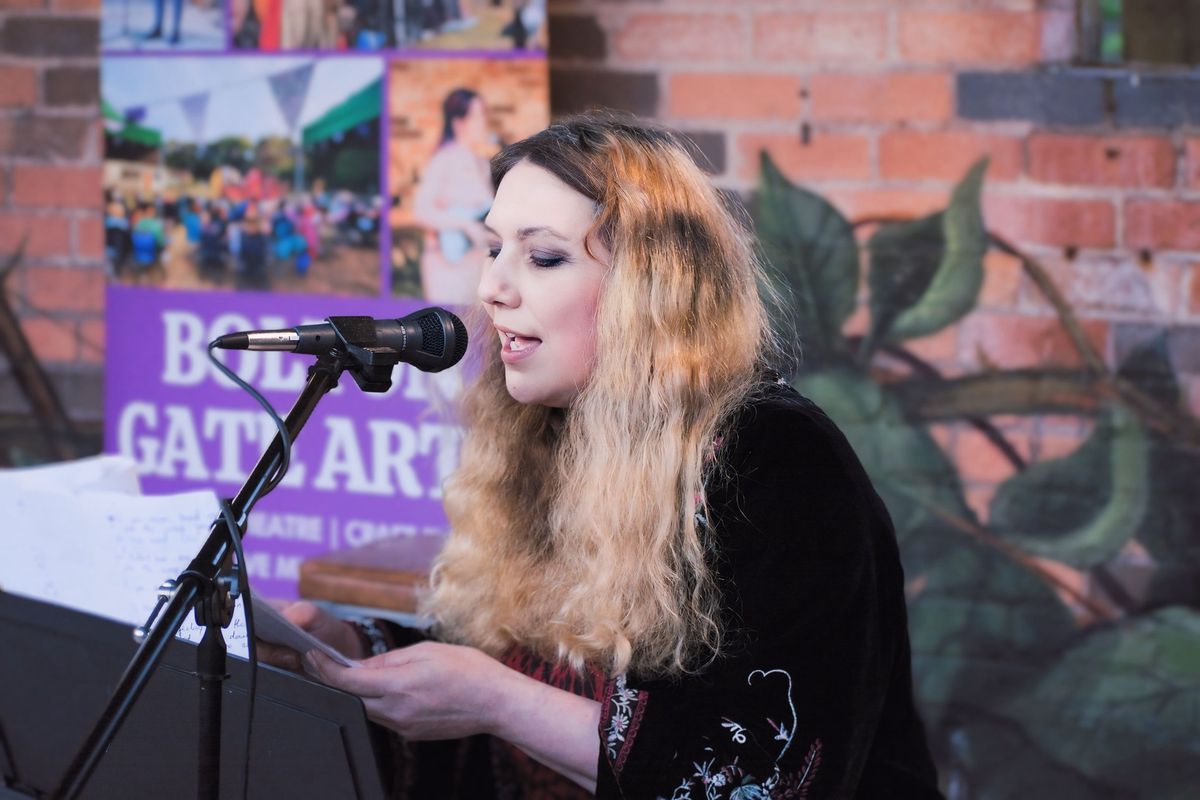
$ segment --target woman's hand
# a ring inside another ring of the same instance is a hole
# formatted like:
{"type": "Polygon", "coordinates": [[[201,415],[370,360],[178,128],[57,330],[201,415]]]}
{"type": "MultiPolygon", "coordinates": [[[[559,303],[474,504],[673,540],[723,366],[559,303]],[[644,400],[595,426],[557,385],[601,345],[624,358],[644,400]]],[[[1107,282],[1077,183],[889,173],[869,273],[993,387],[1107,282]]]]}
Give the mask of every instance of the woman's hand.
{"type": "Polygon", "coordinates": [[[305,669],[321,681],[361,697],[370,718],[412,740],[458,738],[481,733],[493,734],[515,745],[535,759],[594,792],[600,743],[599,736],[600,704],[528,677],[473,648],[425,641],[364,660],[359,667],[343,668],[315,650],[304,656],[305,669]]]}
{"type": "MultiPolygon", "coordinates": [[[[364,644],[356,629],[347,621],[333,615],[313,603],[305,600],[292,603],[271,603],[279,609],[284,617],[318,639],[328,644],[352,659],[361,659],[367,655],[364,644]]],[[[260,639],[256,641],[257,654],[260,662],[297,672],[301,670],[301,654],[290,648],[268,643],[260,639]]]]}
{"type": "Polygon", "coordinates": [[[370,718],[412,740],[460,738],[496,730],[497,706],[506,681],[522,677],[492,658],[473,648],[434,642],[423,642],[367,659],[355,668],[342,667],[315,650],[309,652],[303,659],[305,670],[323,682],[361,697],[370,718]]]}

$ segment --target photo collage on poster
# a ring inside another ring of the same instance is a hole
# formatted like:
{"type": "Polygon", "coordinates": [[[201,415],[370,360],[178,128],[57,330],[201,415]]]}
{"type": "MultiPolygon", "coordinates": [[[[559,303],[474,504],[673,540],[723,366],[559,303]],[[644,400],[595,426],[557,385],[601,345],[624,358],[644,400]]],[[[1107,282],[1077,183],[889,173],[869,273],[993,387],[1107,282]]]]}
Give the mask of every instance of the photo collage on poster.
{"type": "MultiPolygon", "coordinates": [[[[232,497],[276,432],[268,415],[209,362],[205,344],[234,330],[287,328],[336,316],[396,318],[435,304],[459,313],[472,302],[486,251],[483,222],[493,198],[488,159],[506,144],[535,133],[549,124],[545,0],[103,0],[101,80],[104,158],[105,242],[109,279],[106,297],[105,449],[134,459],[144,492],[161,495],[205,489],[232,497]]],[[[462,366],[432,375],[400,362],[386,394],[362,392],[347,375],[325,398],[296,443],[287,477],[255,508],[247,541],[250,575],[268,596],[295,597],[299,563],[329,551],[357,547],[384,537],[442,535],[446,527],[440,489],[456,465],[461,429],[442,412],[468,379],[462,366]]],[[[216,357],[258,389],[281,414],[302,392],[311,358],[289,353],[216,351],[216,357]]]]}
{"type": "Polygon", "coordinates": [[[174,289],[239,289],[349,296],[412,297],[443,304],[470,303],[483,254],[482,221],[493,197],[487,161],[503,145],[537,131],[549,123],[544,0],[212,0],[104,0],[102,32],[102,99],[105,133],[105,239],[110,277],[116,284],[174,289]]]}

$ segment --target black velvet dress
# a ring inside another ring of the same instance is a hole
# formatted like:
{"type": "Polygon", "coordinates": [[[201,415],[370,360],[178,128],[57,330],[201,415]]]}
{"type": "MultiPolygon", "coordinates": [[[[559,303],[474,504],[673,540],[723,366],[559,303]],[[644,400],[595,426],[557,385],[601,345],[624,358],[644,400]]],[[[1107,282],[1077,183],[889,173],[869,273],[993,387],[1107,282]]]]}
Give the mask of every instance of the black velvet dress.
{"type": "MultiPolygon", "coordinates": [[[[724,599],[730,638],[727,654],[700,674],[676,679],[641,680],[635,674],[611,680],[597,671],[583,676],[515,648],[504,661],[526,674],[602,703],[597,797],[752,800],[762,798],[941,798],[922,726],[914,707],[902,572],[890,518],[845,438],[824,413],[784,384],[766,384],[719,443],[717,456],[725,466],[706,488],[709,514],[702,529],[711,539],[716,574],[724,599]]],[[[411,796],[424,796],[437,782],[442,795],[555,798],[584,796],[579,788],[502,742],[477,742],[454,756],[461,773],[447,785],[445,772],[409,762],[421,776],[407,775],[411,796]]]]}

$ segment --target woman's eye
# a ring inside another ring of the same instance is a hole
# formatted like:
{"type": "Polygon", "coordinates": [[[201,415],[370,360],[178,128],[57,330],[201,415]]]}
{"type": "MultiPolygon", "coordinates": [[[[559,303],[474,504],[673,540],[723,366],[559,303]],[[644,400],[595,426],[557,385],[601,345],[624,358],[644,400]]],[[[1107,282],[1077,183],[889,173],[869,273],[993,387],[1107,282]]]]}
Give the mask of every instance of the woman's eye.
{"type": "Polygon", "coordinates": [[[565,256],[552,254],[544,254],[530,253],[530,260],[537,266],[546,268],[558,266],[566,260],[565,256]]]}
{"type": "Polygon", "coordinates": [[[501,249],[499,246],[490,246],[487,251],[487,258],[494,259],[498,257],[501,249]]]}

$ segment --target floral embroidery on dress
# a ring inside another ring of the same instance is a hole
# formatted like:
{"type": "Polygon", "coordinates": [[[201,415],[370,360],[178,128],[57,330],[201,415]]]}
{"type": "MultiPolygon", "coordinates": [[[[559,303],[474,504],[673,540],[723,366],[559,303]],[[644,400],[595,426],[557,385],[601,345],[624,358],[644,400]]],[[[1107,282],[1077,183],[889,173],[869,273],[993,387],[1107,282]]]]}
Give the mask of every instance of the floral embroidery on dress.
{"type": "MultiPolygon", "coordinates": [[[[747,677],[747,684],[752,686],[757,679],[782,674],[787,680],[787,702],[791,717],[790,726],[767,718],[766,723],[774,733],[773,741],[782,741],[783,744],[774,760],[771,773],[764,777],[753,774],[739,762],[741,756],[735,756],[725,764],[718,765],[716,755],[692,764],[693,772],[676,786],[668,800],[775,800],[779,798],[807,798],[822,758],[822,743],[819,738],[811,743],[801,766],[797,771],[783,772],[780,763],[792,745],[799,720],[792,699],[792,678],[785,669],[753,670],[747,677]]],[[[727,717],[722,717],[721,727],[727,731],[733,744],[740,746],[747,744],[747,727],[727,717]]]]}
{"type": "Polygon", "coordinates": [[[645,692],[627,687],[625,675],[616,678],[611,687],[611,691],[603,705],[608,720],[605,729],[605,745],[607,754],[616,774],[620,773],[627,757],[643,713],[647,696],[645,692]]]}

